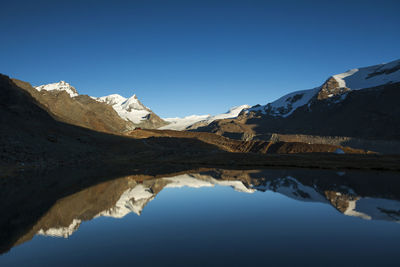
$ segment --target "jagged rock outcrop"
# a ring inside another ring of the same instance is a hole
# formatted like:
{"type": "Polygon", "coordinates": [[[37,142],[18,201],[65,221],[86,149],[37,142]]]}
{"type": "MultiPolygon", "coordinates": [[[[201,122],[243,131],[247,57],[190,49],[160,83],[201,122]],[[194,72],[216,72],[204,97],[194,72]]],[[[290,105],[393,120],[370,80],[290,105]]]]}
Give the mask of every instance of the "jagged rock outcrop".
{"type": "Polygon", "coordinates": [[[321,87],[317,95],[317,99],[320,100],[326,99],[337,95],[340,95],[350,90],[349,88],[345,87],[340,87],[339,83],[334,77],[330,77],[321,87]]]}

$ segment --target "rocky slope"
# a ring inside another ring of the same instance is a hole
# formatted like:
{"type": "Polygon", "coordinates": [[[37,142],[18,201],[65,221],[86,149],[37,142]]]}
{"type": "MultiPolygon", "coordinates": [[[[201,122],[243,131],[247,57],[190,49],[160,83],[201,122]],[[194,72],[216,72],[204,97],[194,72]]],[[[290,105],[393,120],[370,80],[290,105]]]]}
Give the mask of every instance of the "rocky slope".
{"type": "Polygon", "coordinates": [[[29,83],[14,79],[12,80],[16,85],[25,90],[51,114],[57,119],[64,122],[98,131],[113,133],[120,133],[133,128],[133,125],[120,118],[116,111],[110,106],[94,100],[86,95],[79,95],[76,89],[69,84],[63,81],[52,84],[44,85],[34,88],[29,83]]]}
{"type": "MultiPolygon", "coordinates": [[[[7,75],[0,75],[0,123],[5,127],[0,127],[0,173],[2,177],[13,176],[17,172],[29,169],[43,169],[86,164],[99,164],[105,161],[123,162],[128,161],[137,164],[154,162],[158,160],[169,159],[164,154],[168,154],[178,158],[180,152],[199,155],[203,153],[207,154],[211,151],[222,151],[218,147],[204,143],[198,140],[171,138],[166,142],[154,139],[145,142],[127,136],[113,135],[66,123],[66,119],[59,118],[65,114],[51,111],[63,110],[48,104],[42,99],[55,99],[62,98],[71,105],[71,113],[77,112],[77,117],[81,114],[75,110],[80,107],[82,112],[87,111],[85,107],[91,105],[100,106],[102,110],[109,110],[112,115],[119,118],[111,107],[103,103],[98,102],[86,96],[75,96],[74,101],[68,102],[72,98],[64,91],[58,91],[48,94],[45,90],[39,92],[26,83],[10,79],[7,75]],[[81,103],[87,101],[86,105],[81,103]]],[[[86,122],[96,122],[95,117],[92,121],[86,116],[86,122]]],[[[108,125],[100,120],[99,125],[108,125]]],[[[89,128],[102,129],[97,126],[89,128]]]]}
{"type": "Polygon", "coordinates": [[[15,83],[27,91],[51,113],[60,120],[76,125],[99,131],[114,133],[122,133],[128,130],[132,130],[136,127],[151,128],[156,128],[168,124],[140,102],[135,95],[128,99],[118,95],[113,95],[102,97],[92,97],[85,95],[80,95],[76,89],[68,83],[64,81],[33,87],[28,83],[14,79],[15,83]]]}
{"type": "Polygon", "coordinates": [[[211,132],[234,138],[248,139],[257,138],[263,139],[273,133],[286,134],[297,134],[327,136],[343,136],[369,139],[400,140],[400,59],[392,62],[358,69],[354,69],[344,73],[332,76],[322,85],[313,89],[298,91],[286,95],[271,103],[262,106],[258,105],[242,111],[237,118],[214,121],[209,125],[196,130],[211,132]]]}

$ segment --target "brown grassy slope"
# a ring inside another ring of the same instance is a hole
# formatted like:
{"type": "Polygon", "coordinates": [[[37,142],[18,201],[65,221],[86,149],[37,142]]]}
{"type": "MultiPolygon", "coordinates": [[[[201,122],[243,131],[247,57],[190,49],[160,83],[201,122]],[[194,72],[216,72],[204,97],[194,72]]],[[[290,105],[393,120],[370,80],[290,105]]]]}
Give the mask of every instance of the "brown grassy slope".
{"type": "Polygon", "coordinates": [[[133,127],[132,123],[126,121],[120,118],[116,111],[110,106],[104,103],[99,102],[86,95],[82,95],[72,98],[65,91],[38,91],[32,87],[29,83],[21,81],[16,79],[12,79],[15,84],[26,91],[50,113],[57,119],[64,122],[98,131],[112,133],[120,133],[133,127]]]}

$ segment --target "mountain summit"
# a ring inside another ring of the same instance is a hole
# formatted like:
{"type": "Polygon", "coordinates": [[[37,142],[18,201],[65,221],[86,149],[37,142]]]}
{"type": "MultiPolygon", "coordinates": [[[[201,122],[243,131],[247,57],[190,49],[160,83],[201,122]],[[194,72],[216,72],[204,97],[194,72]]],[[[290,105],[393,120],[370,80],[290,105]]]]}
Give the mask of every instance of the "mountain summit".
{"type": "Polygon", "coordinates": [[[127,99],[117,94],[107,96],[98,98],[79,94],[75,87],[65,81],[33,87],[28,83],[13,79],[19,86],[30,93],[36,100],[46,107],[48,111],[58,119],[65,122],[99,131],[118,133],[122,133],[134,129],[135,127],[156,128],[167,124],[149,109],[141,103],[135,95],[127,99]]]}
{"type": "Polygon", "coordinates": [[[342,101],[350,90],[358,90],[396,83],[400,82],[400,59],[386,64],[382,64],[350,70],[346,72],[331,76],[321,86],[311,89],[292,92],[280,98],[275,101],[262,106],[260,105],[253,106],[252,108],[245,110],[245,112],[259,112],[265,115],[284,117],[290,116],[296,109],[315,100],[322,100],[331,98],[335,96],[342,95],[341,99],[336,99],[336,103],[342,101]]]}
{"type": "Polygon", "coordinates": [[[121,118],[132,122],[135,124],[140,124],[144,120],[146,120],[146,116],[152,112],[150,109],[145,106],[140,102],[135,94],[129,98],[126,98],[120,95],[116,94],[111,95],[97,98],[95,98],[97,101],[107,103],[105,104],[111,105],[121,118]]]}
{"type": "Polygon", "coordinates": [[[95,98],[94,99],[99,102],[105,103],[113,107],[113,108],[123,120],[133,123],[136,126],[148,128],[157,128],[168,124],[158,116],[150,109],[141,103],[135,94],[130,97],[131,98],[126,98],[118,94],[113,94],[111,95],[95,98]]]}
{"type": "Polygon", "coordinates": [[[59,81],[61,82],[42,85],[35,87],[36,90],[41,91],[43,90],[48,91],[64,91],[66,92],[72,97],[78,96],[78,93],[76,89],[68,83],[64,81],[59,81]]]}

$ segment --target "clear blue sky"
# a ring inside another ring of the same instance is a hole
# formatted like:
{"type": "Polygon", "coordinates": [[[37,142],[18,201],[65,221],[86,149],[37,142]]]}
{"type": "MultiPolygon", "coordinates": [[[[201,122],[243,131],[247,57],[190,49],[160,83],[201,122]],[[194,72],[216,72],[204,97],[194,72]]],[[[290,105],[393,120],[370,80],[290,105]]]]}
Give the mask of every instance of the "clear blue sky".
{"type": "Polygon", "coordinates": [[[265,104],[291,91],[311,88],[319,85],[329,76],[353,68],[387,62],[400,58],[400,1],[250,1],[150,1],[39,1],[3,1],[1,7],[0,72],[30,82],[34,85],[66,80],[76,87],[80,93],[98,96],[117,93],[127,97],[136,93],[141,101],[162,117],[181,116],[193,114],[214,114],[224,112],[231,106],[245,104],[265,104]]]}

